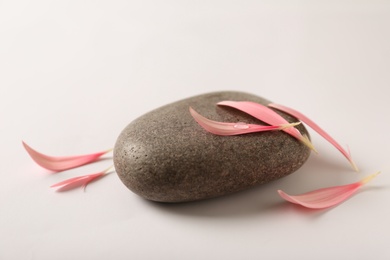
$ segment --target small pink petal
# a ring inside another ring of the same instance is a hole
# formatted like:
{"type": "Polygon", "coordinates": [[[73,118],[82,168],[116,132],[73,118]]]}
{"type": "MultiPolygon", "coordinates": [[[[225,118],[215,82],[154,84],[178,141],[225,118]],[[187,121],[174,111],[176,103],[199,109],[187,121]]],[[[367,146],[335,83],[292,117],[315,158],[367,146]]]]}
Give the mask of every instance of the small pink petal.
{"type": "Polygon", "coordinates": [[[31,157],[36,163],[42,167],[52,171],[61,171],[73,168],[93,162],[99,159],[103,155],[113,150],[112,149],[96,153],[74,156],[65,156],[59,157],[49,156],[41,153],[33,149],[24,142],[23,143],[24,147],[31,157]]]}
{"type": "MultiPolygon", "coordinates": [[[[279,125],[288,124],[290,123],[281,116],[271,109],[265,106],[258,103],[245,101],[223,101],[216,104],[226,106],[228,106],[237,109],[250,115],[268,124],[273,125],[279,125]]],[[[302,142],[311,149],[315,151],[314,147],[310,141],[307,136],[303,136],[296,128],[292,127],[283,129],[284,131],[302,142]]]]}
{"type": "Polygon", "coordinates": [[[356,165],[353,161],[349,152],[348,152],[334,139],[326,132],[319,126],[309,118],[303,114],[296,110],[285,106],[273,103],[272,102],[269,106],[277,109],[287,113],[297,118],[309,126],[323,137],[340,151],[347,159],[350,163],[354,170],[358,171],[358,169],[356,165]]]}
{"type": "Polygon", "coordinates": [[[299,195],[293,196],[289,195],[279,189],[278,192],[282,198],[289,202],[313,209],[321,209],[331,207],[336,205],[344,201],[354,194],[361,186],[368,182],[380,173],[378,171],[377,173],[370,175],[362,180],[351,184],[344,185],[325,188],[320,189],[299,195]]]}
{"type": "Polygon", "coordinates": [[[249,124],[238,122],[240,123],[229,123],[214,121],[206,118],[197,113],[195,110],[190,107],[189,109],[191,114],[196,121],[206,130],[211,133],[224,136],[237,135],[258,132],[276,130],[281,130],[299,124],[299,123],[287,124],[275,126],[268,126],[253,124],[249,124]]]}
{"type": "Polygon", "coordinates": [[[85,175],[71,178],[55,184],[49,187],[58,187],[60,188],[56,191],[65,191],[76,188],[81,186],[85,189],[87,185],[91,182],[100,178],[108,174],[110,169],[113,167],[111,167],[104,171],[92,174],[85,175]]]}

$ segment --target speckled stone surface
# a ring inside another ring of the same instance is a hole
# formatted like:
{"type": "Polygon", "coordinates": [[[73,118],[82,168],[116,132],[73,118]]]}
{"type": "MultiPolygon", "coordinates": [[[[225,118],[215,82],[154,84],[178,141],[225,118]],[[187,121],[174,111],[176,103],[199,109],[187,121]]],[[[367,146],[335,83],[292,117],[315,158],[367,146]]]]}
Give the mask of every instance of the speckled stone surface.
{"type": "MultiPolygon", "coordinates": [[[[217,102],[225,100],[242,101],[254,101],[265,105],[270,102],[255,95],[239,92],[215,92],[189,98],[158,108],[140,117],[129,124],[122,132],[118,138],[114,149],[114,160],[115,168],[122,182],[131,190],[137,194],[149,200],[164,202],[181,202],[205,199],[232,193],[281,178],[295,171],[309,158],[310,150],[298,141],[284,132],[278,131],[256,133],[236,136],[218,136],[207,132],[199,126],[189,113],[189,105],[202,115],[213,120],[228,122],[241,122],[262,124],[258,120],[234,109],[216,106],[217,102]]],[[[296,122],[296,119],[279,112],[283,116],[290,122],[296,122]]],[[[306,129],[301,125],[297,128],[303,133],[307,133],[306,129]]]]}

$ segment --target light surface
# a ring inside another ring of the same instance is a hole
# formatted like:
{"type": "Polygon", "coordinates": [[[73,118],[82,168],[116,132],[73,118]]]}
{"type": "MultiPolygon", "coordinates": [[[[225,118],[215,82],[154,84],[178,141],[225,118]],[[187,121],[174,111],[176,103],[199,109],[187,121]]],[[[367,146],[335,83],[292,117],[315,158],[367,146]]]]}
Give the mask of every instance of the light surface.
{"type": "Polygon", "coordinates": [[[389,136],[390,90],[390,1],[267,1],[18,1],[0,0],[0,170],[0,259],[303,259],[390,259],[390,140],[389,136]],[[81,189],[58,194],[48,186],[70,177],[100,171],[111,165],[111,159],[62,173],[52,174],[36,165],[22,148],[22,140],[42,152],[54,155],[68,155],[94,152],[111,148],[120,132],[130,121],[155,108],[186,97],[218,90],[241,90],[262,96],[276,102],[296,108],[313,119],[343,145],[348,144],[361,172],[355,174],[341,154],[312,131],[313,142],[320,154],[312,154],[307,163],[292,175],[267,185],[226,197],[200,202],[169,205],[148,202],[129,191],[114,173],[90,185],[84,193],[81,189]],[[337,207],[321,211],[307,210],[283,201],[275,190],[282,189],[292,195],[323,187],[353,182],[379,170],[383,172],[354,196],[337,207]]]}

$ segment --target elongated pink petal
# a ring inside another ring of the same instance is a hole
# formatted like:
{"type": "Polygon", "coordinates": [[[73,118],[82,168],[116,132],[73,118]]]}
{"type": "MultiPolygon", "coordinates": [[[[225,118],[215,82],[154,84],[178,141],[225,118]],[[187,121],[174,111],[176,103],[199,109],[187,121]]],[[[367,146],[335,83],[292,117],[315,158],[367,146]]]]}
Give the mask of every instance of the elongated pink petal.
{"type": "Polygon", "coordinates": [[[89,183],[110,173],[109,171],[112,167],[109,168],[101,172],[80,176],[74,177],[55,184],[50,187],[56,188],[54,187],[58,187],[60,188],[56,191],[65,191],[76,188],[81,186],[85,189],[86,187],[89,183]]]}
{"type": "Polygon", "coordinates": [[[49,156],[41,153],[33,149],[24,142],[23,143],[24,147],[31,157],[36,163],[42,167],[52,171],[61,171],[73,168],[93,162],[99,159],[103,155],[113,150],[112,149],[96,153],[90,154],[81,155],[73,156],[65,156],[59,157],[49,156]]]}
{"type": "Polygon", "coordinates": [[[297,118],[309,126],[323,137],[334,146],[347,158],[351,165],[354,170],[358,171],[358,169],[356,165],[353,161],[349,152],[348,152],[334,139],[326,132],[319,126],[309,118],[300,112],[294,109],[281,105],[273,103],[272,102],[269,106],[277,109],[287,113],[297,118]]]}
{"type": "MultiPolygon", "coordinates": [[[[274,111],[267,107],[258,103],[245,101],[223,101],[216,104],[226,106],[228,106],[237,109],[250,115],[268,124],[273,125],[279,125],[288,124],[290,123],[274,111]]],[[[284,131],[302,142],[311,149],[315,151],[314,147],[310,141],[307,136],[303,136],[296,128],[292,127],[283,129],[284,131]]]]}
{"type": "Polygon", "coordinates": [[[361,186],[368,182],[380,173],[378,171],[377,173],[370,175],[362,180],[354,183],[345,185],[325,188],[320,189],[299,195],[293,196],[289,195],[279,189],[278,192],[282,198],[292,203],[301,205],[302,206],[313,209],[321,209],[331,207],[336,205],[344,201],[354,194],[361,186]]]}
{"type": "Polygon", "coordinates": [[[248,124],[240,122],[236,123],[229,123],[214,121],[206,118],[197,113],[194,109],[190,107],[189,109],[191,114],[196,121],[207,131],[217,135],[227,136],[244,134],[258,132],[276,130],[280,130],[297,125],[298,123],[287,124],[275,126],[268,126],[253,124],[248,124]]]}

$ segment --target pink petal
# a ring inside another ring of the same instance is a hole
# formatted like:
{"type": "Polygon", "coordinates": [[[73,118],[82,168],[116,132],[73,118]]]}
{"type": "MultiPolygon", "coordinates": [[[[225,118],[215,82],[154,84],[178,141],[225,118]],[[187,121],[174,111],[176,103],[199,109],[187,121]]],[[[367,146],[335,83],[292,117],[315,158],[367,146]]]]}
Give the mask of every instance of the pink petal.
{"type": "Polygon", "coordinates": [[[191,114],[196,121],[206,130],[214,134],[219,135],[225,136],[236,135],[251,133],[265,131],[275,130],[279,130],[299,124],[299,123],[287,124],[276,126],[267,126],[252,124],[240,123],[242,122],[234,123],[227,123],[215,121],[206,118],[197,113],[195,110],[190,107],[189,109],[191,114]]]}
{"type": "Polygon", "coordinates": [[[305,123],[322,136],[334,146],[347,158],[354,170],[358,171],[358,169],[356,165],[353,161],[349,152],[342,148],[343,147],[326,132],[319,126],[314,122],[306,116],[301,113],[300,112],[288,107],[282,105],[271,103],[273,104],[269,104],[269,107],[272,107],[287,113],[297,118],[305,123]]]}
{"type": "Polygon", "coordinates": [[[33,149],[25,143],[23,142],[24,147],[31,157],[36,163],[42,167],[52,171],[61,171],[73,168],[93,162],[99,159],[103,155],[113,150],[112,149],[96,153],[83,155],[73,156],[67,156],[59,157],[49,156],[41,153],[33,149]]]}
{"type": "Polygon", "coordinates": [[[109,170],[113,167],[110,167],[104,171],[92,174],[90,174],[82,176],[74,177],[61,182],[55,184],[50,187],[58,187],[60,188],[56,191],[65,191],[76,188],[81,186],[85,189],[86,187],[89,183],[110,173],[109,170]]]}
{"type": "MultiPolygon", "coordinates": [[[[245,101],[223,101],[218,103],[218,105],[227,106],[237,109],[250,115],[268,124],[273,125],[279,125],[288,124],[290,123],[281,116],[271,109],[265,106],[258,103],[245,101]]],[[[314,147],[310,141],[307,136],[303,136],[295,127],[289,127],[282,130],[291,135],[302,142],[311,149],[315,151],[314,147]]]]}
{"type": "Polygon", "coordinates": [[[313,209],[321,209],[330,207],[338,204],[344,201],[354,194],[361,186],[368,182],[380,173],[378,172],[371,175],[358,182],[350,184],[339,186],[324,188],[313,191],[299,195],[293,196],[289,195],[279,189],[278,192],[282,198],[292,203],[301,205],[302,206],[313,209]]]}

